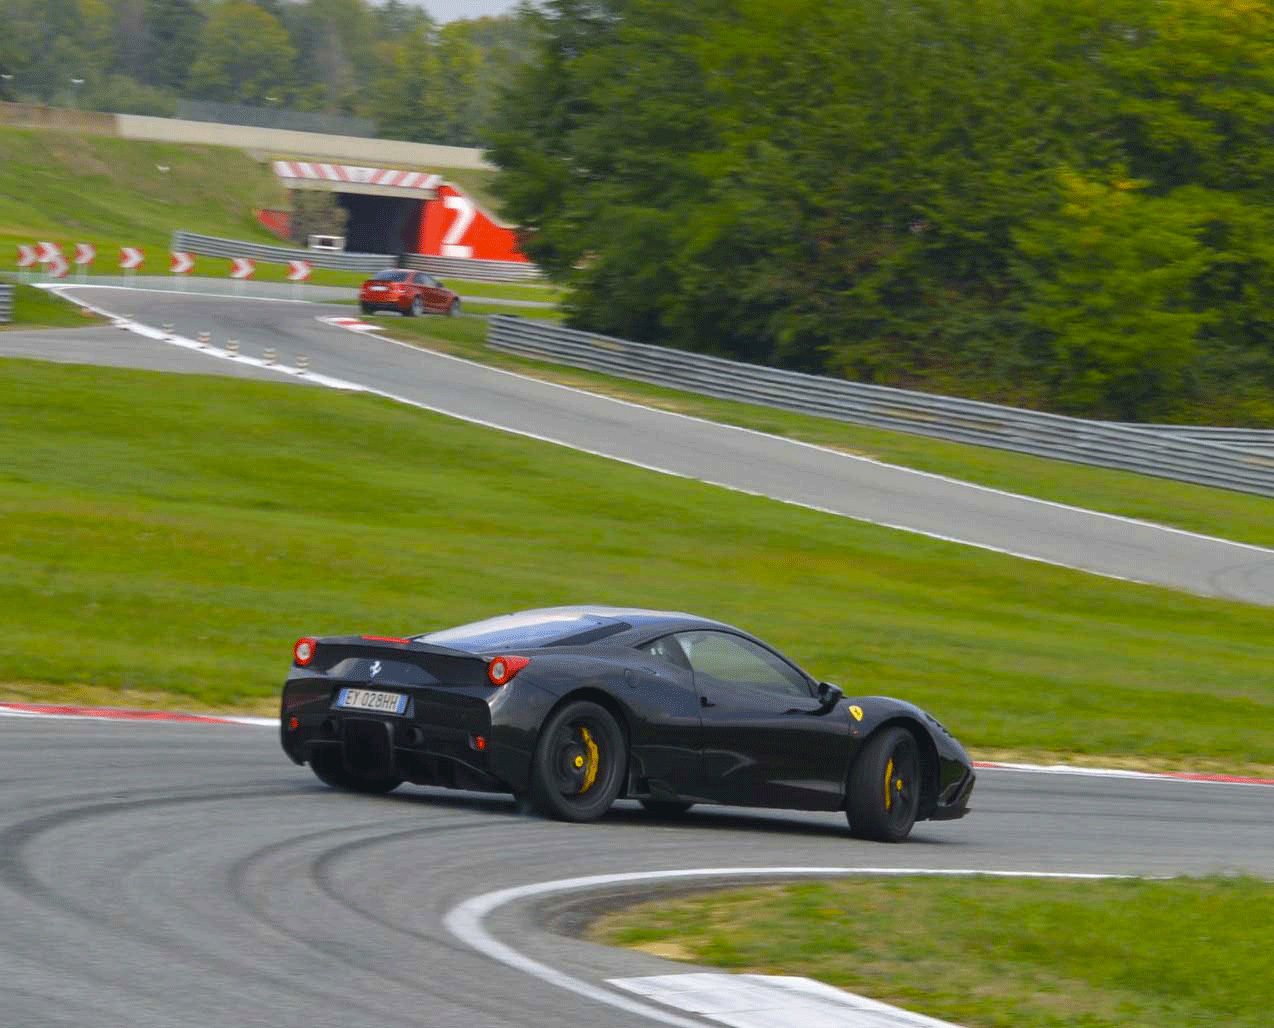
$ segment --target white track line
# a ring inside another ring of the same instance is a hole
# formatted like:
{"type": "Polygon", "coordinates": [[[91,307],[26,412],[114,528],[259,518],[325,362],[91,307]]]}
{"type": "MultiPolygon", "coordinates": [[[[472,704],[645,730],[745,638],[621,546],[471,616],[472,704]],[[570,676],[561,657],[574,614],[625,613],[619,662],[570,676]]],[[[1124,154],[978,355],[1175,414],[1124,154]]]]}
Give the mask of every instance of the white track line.
{"type": "Polygon", "coordinates": [[[1098,880],[1135,877],[1108,873],[1076,873],[1020,871],[983,871],[964,869],[914,869],[870,867],[734,867],[635,872],[590,876],[535,883],[473,896],[449,910],[443,920],[448,931],[475,951],[549,984],[603,1004],[677,1028],[703,1028],[703,1022],[685,1018],[560,971],[497,940],[484,927],[485,918],[500,907],[523,899],[644,882],[684,881],[690,879],[743,879],[760,877],[907,876],[940,876],[1098,880]]]}

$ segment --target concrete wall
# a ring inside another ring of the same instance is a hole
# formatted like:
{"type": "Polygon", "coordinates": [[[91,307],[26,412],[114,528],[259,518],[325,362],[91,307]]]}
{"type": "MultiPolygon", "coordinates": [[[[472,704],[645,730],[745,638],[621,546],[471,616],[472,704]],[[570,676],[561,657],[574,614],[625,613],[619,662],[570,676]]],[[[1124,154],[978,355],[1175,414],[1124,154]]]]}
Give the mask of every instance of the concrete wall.
{"type": "Polygon", "coordinates": [[[276,157],[305,158],[389,167],[486,170],[495,167],[484,160],[480,149],[326,134],[135,115],[121,115],[0,101],[0,124],[92,133],[146,141],[230,146],[276,157]]]}
{"type": "Polygon", "coordinates": [[[123,138],[153,141],[231,146],[272,155],[394,167],[489,169],[494,167],[484,160],[481,150],[451,146],[322,134],[134,115],[116,115],[119,136],[123,138]]]}

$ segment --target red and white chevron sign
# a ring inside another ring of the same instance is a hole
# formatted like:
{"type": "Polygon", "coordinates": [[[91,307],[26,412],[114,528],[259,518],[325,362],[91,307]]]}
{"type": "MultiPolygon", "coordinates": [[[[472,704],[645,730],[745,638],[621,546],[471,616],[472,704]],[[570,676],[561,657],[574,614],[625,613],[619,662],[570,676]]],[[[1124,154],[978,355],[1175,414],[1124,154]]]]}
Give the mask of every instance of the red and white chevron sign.
{"type": "Polygon", "coordinates": [[[185,274],[192,271],[195,263],[194,256],[188,252],[174,251],[170,251],[171,260],[170,263],[170,272],[176,274],[185,274]]]}
{"type": "Polygon", "coordinates": [[[120,252],[120,267],[124,270],[133,270],[141,266],[144,261],[144,252],[138,248],[132,247],[121,247],[120,252]]]}
{"type": "Polygon", "coordinates": [[[95,258],[96,254],[96,249],[91,243],[77,243],[75,246],[74,263],[78,266],[82,267],[91,264],[95,258]]]}
{"type": "Polygon", "coordinates": [[[287,275],[288,281],[298,282],[307,280],[310,277],[312,269],[310,263],[304,260],[288,260],[289,269],[287,275]]]}
{"type": "Polygon", "coordinates": [[[21,269],[29,268],[38,262],[39,258],[37,247],[29,244],[17,244],[17,267],[21,269]]]}
{"type": "Polygon", "coordinates": [[[60,248],[57,244],[50,242],[40,242],[36,244],[39,263],[47,263],[55,259],[62,257],[62,252],[60,248]]]}
{"type": "Polygon", "coordinates": [[[45,272],[49,277],[60,278],[65,276],[69,269],[69,265],[62,253],[58,251],[45,261],[45,272]]]}
{"type": "Polygon", "coordinates": [[[246,258],[237,258],[231,258],[231,266],[230,277],[236,279],[246,279],[251,278],[255,270],[255,265],[253,260],[246,258]]]}

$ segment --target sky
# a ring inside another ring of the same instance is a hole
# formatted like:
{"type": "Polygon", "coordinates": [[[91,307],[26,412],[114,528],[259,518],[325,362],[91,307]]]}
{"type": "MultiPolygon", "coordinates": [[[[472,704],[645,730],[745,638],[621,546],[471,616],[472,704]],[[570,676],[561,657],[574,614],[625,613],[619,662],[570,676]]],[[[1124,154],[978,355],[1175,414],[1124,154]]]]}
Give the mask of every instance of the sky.
{"type": "Polygon", "coordinates": [[[445,22],[463,18],[472,18],[509,13],[517,6],[517,0],[408,0],[412,3],[424,7],[437,22],[445,22]]]}

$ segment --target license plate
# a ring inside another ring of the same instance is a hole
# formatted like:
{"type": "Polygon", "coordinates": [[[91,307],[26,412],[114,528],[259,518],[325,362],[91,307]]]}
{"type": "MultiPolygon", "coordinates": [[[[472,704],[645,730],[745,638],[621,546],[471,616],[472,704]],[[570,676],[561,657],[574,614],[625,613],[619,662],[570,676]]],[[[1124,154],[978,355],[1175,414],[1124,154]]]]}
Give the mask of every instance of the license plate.
{"type": "Polygon", "coordinates": [[[383,713],[402,714],[407,707],[408,695],[378,690],[343,688],[337,698],[336,706],[341,708],[365,710],[383,713]]]}

